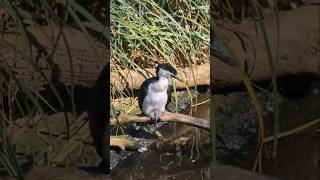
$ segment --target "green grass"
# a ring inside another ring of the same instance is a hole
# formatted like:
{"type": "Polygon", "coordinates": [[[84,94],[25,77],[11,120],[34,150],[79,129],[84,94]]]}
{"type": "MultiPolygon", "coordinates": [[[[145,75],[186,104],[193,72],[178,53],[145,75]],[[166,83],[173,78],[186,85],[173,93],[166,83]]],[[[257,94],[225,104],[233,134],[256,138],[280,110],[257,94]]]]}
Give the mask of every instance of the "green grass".
{"type": "MultiPolygon", "coordinates": [[[[157,63],[169,63],[174,67],[190,67],[194,65],[202,63],[209,60],[209,1],[205,0],[188,1],[186,0],[180,1],[176,6],[165,1],[161,1],[145,0],[146,1],[134,0],[128,1],[112,0],[111,5],[111,71],[116,73],[124,69],[128,69],[145,74],[146,78],[148,77],[143,68],[155,68],[157,63]]],[[[116,97],[115,92],[119,92],[116,88],[111,85],[111,98],[120,98],[126,93],[120,90],[120,95],[116,97]]],[[[119,89],[125,89],[124,87],[119,89]]]]}

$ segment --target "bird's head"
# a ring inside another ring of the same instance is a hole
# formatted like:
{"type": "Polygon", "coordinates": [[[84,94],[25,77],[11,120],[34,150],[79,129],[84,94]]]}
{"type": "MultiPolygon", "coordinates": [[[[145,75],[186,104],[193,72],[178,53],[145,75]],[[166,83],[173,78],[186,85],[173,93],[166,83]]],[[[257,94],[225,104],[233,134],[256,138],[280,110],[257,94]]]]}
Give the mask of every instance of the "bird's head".
{"type": "Polygon", "coordinates": [[[157,67],[156,71],[157,77],[163,77],[168,78],[172,77],[182,82],[182,79],[177,75],[177,71],[169,64],[159,64],[157,67]]]}

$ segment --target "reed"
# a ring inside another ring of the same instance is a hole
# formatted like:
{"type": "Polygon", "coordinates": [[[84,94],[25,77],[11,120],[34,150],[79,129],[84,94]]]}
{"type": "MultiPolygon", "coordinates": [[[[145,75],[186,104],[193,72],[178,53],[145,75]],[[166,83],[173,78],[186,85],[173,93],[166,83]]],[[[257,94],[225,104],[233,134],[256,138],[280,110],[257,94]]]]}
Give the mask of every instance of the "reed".
{"type": "MultiPolygon", "coordinates": [[[[263,144],[264,134],[264,122],[261,105],[257,98],[256,93],[253,87],[255,86],[246,73],[244,68],[227,41],[227,37],[222,34],[220,28],[222,21],[232,24],[242,23],[245,18],[250,19],[256,22],[262,35],[263,41],[266,47],[268,57],[268,61],[271,77],[272,77],[271,88],[274,113],[273,115],[274,119],[274,131],[273,154],[274,159],[277,153],[278,145],[279,119],[279,95],[277,85],[277,67],[279,43],[280,33],[279,35],[278,1],[251,0],[245,1],[237,1],[227,0],[225,1],[221,1],[212,4],[211,16],[213,19],[212,28],[217,37],[217,41],[219,44],[225,51],[226,56],[230,58],[231,63],[234,65],[234,69],[239,75],[247,90],[257,114],[257,118],[259,126],[259,140],[257,144],[257,157],[253,167],[254,172],[259,167],[258,171],[261,172],[261,152],[263,144]],[[269,8],[273,13],[274,18],[277,23],[277,44],[270,44],[264,23],[265,16],[264,11],[265,8],[269,8]],[[276,52],[272,52],[271,46],[276,46],[276,52]]],[[[217,148],[214,145],[213,148],[217,148]]],[[[260,33],[257,32],[258,36],[260,33]]]]}
{"type": "Polygon", "coordinates": [[[108,36],[104,31],[105,27],[102,23],[102,18],[97,18],[90,9],[83,4],[80,4],[74,0],[53,1],[41,0],[35,1],[25,0],[19,1],[13,0],[0,0],[0,10],[7,17],[4,21],[0,21],[0,33],[1,37],[0,55],[1,59],[0,68],[0,122],[1,126],[0,139],[1,139],[0,160],[10,175],[23,179],[21,170],[15,156],[15,153],[9,140],[12,133],[11,129],[15,126],[16,115],[19,114],[24,117],[33,117],[36,115],[41,115],[40,121],[46,119],[46,113],[44,109],[48,108],[54,112],[61,111],[65,113],[66,121],[66,133],[70,137],[70,123],[67,117],[64,101],[56,88],[47,76],[38,63],[35,51],[35,47],[42,47],[46,58],[40,59],[49,62],[57,51],[57,45],[62,42],[67,50],[68,58],[68,64],[71,74],[71,85],[69,91],[73,114],[75,117],[76,106],[74,96],[75,83],[74,78],[74,69],[73,57],[71,53],[72,45],[67,39],[65,34],[67,27],[73,26],[79,28],[86,38],[87,42],[91,47],[95,53],[95,57],[97,61],[104,62],[105,60],[102,54],[99,54],[94,45],[92,31],[102,34],[100,36],[108,36]],[[3,55],[3,50],[4,46],[9,47],[9,51],[19,54],[27,63],[38,77],[37,79],[45,82],[53,93],[58,103],[58,107],[54,106],[50,101],[41,95],[41,88],[31,87],[29,83],[17,76],[7,59],[3,55]],[[29,29],[30,25],[36,27],[42,26],[40,20],[48,22],[48,26],[56,26],[59,30],[58,35],[52,39],[49,36],[46,41],[51,43],[51,47],[45,47],[47,46],[36,41],[38,35],[29,29]],[[23,45],[23,50],[3,40],[7,33],[13,34],[17,39],[22,38],[23,45]],[[8,28],[10,28],[10,32],[8,32],[8,28]],[[19,97],[24,97],[23,100],[19,97]]]}
{"type": "MultiPolygon", "coordinates": [[[[201,0],[191,1],[187,0],[177,1],[172,1],[160,0],[162,1],[146,0],[143,1],[137,0],[126,1],[114,0],[111,3],[111,59],[110,63],[111,67],[111,72],[118,73],[124,69],[128,69],[133,70],[142,74],[148,79],[150,75],[143,69],[148,68],[155,68],[158,63],[168,63],[177,69],[185,67],[192,67],[196,65],[209,62],[209,18],[209,0],[201,0]]],[[[133,94],[132,89],[128,89],[124,83],[122,88],[118,88],[111,83],[110,94],[112,101],[130,96],[131,98],[133,94]]],[[[186,82],[186,89],[188,92],[190,100],[193,101],[190,88],[186,82]]],[[[176,112],[178,109],[176,91],[174,88],[174,95],[176,102],[176,112]]],[[[194,77],[195,73],[192,71],[194,77]]]]}

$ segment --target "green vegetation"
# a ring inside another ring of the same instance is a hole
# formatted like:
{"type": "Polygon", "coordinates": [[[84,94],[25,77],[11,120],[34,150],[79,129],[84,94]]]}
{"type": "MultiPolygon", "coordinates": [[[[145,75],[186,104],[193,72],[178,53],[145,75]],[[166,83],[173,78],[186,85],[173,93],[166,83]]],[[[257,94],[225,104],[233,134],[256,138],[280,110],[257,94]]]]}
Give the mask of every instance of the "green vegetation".
{"type": "MultiPolygon", "coordinates": [[[[187,0],[177,1],[159,1],[147,0],[143,1],[137,0],[124,1],[118,0],[111,1],[111,32],[112,36],[111,47],[111,71],[117,73],[124,69],[130,69],[143,74],[148,77],[143,69],[146,68],[154,68],[156,64],[165,62],[170,64],[175,67],[188,67],[209,61],[209,1],[205,0],[201,0],[191,1],[187,0]]],[[[116,98],[120,97],[116,93],[119,92],[115,87],[111,87],[111,97],[116,98]]],[[[120,90],[121,98],[125,93],[120,90]]]]}
{"type": "MultiPolygon", "coordinates": [[[[63,44],[67,51],[68,61],[66,63],[70,70],[71,86],[68,90],[70,93],[70,98],[72,102],[72,109],[74,117],[76,109],[74,95],[74,70],[73,64],[74,58],[71,52],[73,45],[66,36],[68,27],[73,27],[79,29],[94,52],[96,60],[101,62],[105,61],[103,55],[98,53],[93,40],[97,38],[92,32],[100,34],[104,31],[104,25],[101,23],[106,15],[102,13],[105,8],[98,1],[93,3],[87,4],[81,1],[69,0],[58,1],[54,0],[39,0],[35,1],[25,0],[0,0],[0,11],[1,15],[0,22],[0,113],[0,161],[11,176],[15,176],[23,179],[11,142],[12,129],[18,126],[16,122],[18,117],[29,117],[30,125],[33,117],[40,114],[40,121],[46,120],[47,114],[45,108],[55,112],[64,112],[66,120],[66,131],[67,137],[73,139],[70,136],[70,123],[67,117],[64,101],[56,88],[40,65],[42,61],[46,61],[50,64],[55,61],[54,58],[58,50],[58,44],[63,44]],[[16,57],[23,57],[23,62],[33,71],[32,82],[28,81],[13,68],[13,63],[3,55],[12,53],[16,57]],[[41,82],[48,84],[49,88],[53,93],[58,104],[58,106],[53,105],[51,101],[42,96],[40,92],[42,88],[41,82]],[[58,34],[55,36],[48,37],[45,30],[40,33],[34,29],[48,27],[54,29],[58,28],[58,34]],[[47,39],[38,40],[38,36],[45,36],[47,39]],[[8,41],[7,36],[12,36],[13,41],[8,41]],[[38,57],[37,52],[43,52],[42,57],[38,57]],[[22,48],[18,44],[22,38],[22,48]],[[43,41],[47,43],[43,45],[43,41]],[[8,134],[10,129],[10,137],[8,134]]],[[[38,154],[47,153],[47,148],[38,154]]],[[[35,131],[36,125],[31,128],[35,131]]]]}
{"type": "MultiPolygon", "coordinates": [[[[235,70],[244,84],[252,101],[252,103],[256,111],[259,125],[259,139],[257,147],[258,151],[256,160],[253,168],[255,171],[259,165],[259,172],[261,172],[261,152],[263,144],[264,134],[265,129],[263,115],[260,102],[258,101],[256,93],[254,89],[254,83],[249,78],[243,66],[241,65],[239,60],[236,56],[234,51],[229,44],[226,37],[222,34],[220,29],[223,21],[229,23],[241,23],[246,18],[250,18],[255,20],[261,30],[262,36],[267,50],[270,72],[272,79],[271,88],[272,86],[274,116],[274,134],[273,153],[273,157],[276,157],[278,143],[279,121],[279,100],[277,86],[277,66],[279,39],[280,34],[279,33],[278,6],[277,1],[249,0],[247,5],[244,1],[220,1],[217,3],[213,4],[211,17],[214,17],[213,22],[211,26],[214,31],[221,46],[225,51],[228,57],[230,57],[231,63],[235,65],[235,70]],[[264,23],[265,16],[264,11],[265,8],[269,8],[273,14],[277,23],[277,52],[271,52],[271,45],[268,39],[268,35],[264,23]],[[273,53],[275,53],[275,57],[273,53]]],[[[214,136],[212,140],[216,140],[214,136]]],[[[215,141],[211,144],[215,145],[215,141]]],[[[214,158],[213,162],[217,161],[214,158]]],[[[256,33],[260,35],[260,32],[256,33]]],[[[214,149],[217,147],[213,146],[214,149]]]]}

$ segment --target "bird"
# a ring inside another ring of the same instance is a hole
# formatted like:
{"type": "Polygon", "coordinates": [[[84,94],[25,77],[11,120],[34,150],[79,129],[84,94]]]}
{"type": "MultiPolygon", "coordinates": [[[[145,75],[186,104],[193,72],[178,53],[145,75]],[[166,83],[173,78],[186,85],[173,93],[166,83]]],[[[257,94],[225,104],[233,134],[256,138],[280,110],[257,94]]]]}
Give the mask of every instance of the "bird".
{"type": "Polygon", "coordinates": [[[165,110],[170,101],[171,97],[171,91],[169,87],[169,78],[174,78],[182,82],[183,82],[181,78],[177,75],[177,70],[173,68],[170,64],[166,63],[162,63],[157,66],[156,71],[156,76],[145,80],[139,89],[138,100],[139,107],[142,112],[142,115],[148,116],[152,120],[156,122],[160,122],[160,116],[165,110]]]}

